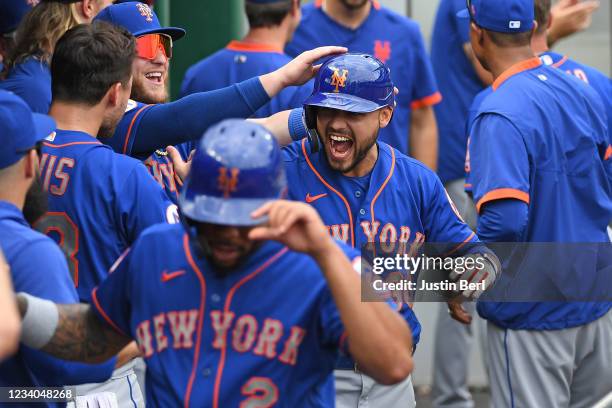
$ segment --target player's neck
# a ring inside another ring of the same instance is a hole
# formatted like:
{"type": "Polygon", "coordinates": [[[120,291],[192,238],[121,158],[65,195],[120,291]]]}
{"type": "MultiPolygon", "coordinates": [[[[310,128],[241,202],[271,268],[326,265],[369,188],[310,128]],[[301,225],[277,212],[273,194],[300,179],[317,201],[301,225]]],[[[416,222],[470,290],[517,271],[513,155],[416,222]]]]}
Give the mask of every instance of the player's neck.
{"type": "Polygon", "coordinates": [[[62,130],[77,131],[83,132],[97,138],[98,132],[102,123],[103,112],[99,105],[91,107],[80,104],[74,104],[62,102],[53,102],[50,109],[49,113],[55,120],[57,124],[57,128],[62,130]]]}
{"type": "Polygon", "coordinates": [[[492,73],[494,80],[495,80],[511,67],[521,62],[536,57],[530,46],[525,47],[504,49],[496,53],[494,57],[487,61],[488,69],[492,73]]]}
{"type": "Polygon", "coordinates": [[[280,52],[283,52],[286,44],[288,42],[286,30],[284,26],[279,26],[274,28],[257,28],[251,29],[243,39],[242,41],[246,43],[265,45],[271,48],[276,49],[280,52]]]}
{"type": "Polygon", "coordinates": [[[18,181],[11,177],[2,177],[2,179],[0,182],[0,201],[4,201],[12,204],[16,207],[22,212],[25,202],[25,197],[27,193],[27,188],[23,188],[18,181]]]}
{"type": "Polygon", "coordinates": [[[536,33],[532,38],[531,43],[531,47],[535,54],[538,55],[545,52],[549,50],[549,49],[546,32],[545,31],[542,33],[536,33]]]}
{"type": "Polygon", "coordinates": [[[372,5],[369,0],[363,7],[356,9],[350,9],[343,5],[340,0],[323,0],[322,7],[323,11],[331,18],[338,23],[348,28],[355,29],[359,27],[367,18],[370,12],[372,5]]]}

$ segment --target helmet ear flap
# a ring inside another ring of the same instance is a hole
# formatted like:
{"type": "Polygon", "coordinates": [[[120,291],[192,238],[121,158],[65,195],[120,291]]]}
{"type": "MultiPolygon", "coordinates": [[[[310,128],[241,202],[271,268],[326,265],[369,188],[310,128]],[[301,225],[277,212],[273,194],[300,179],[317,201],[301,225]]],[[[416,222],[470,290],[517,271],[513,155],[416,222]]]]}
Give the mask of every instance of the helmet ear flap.
{"type": "Polygon", "coordinates": [[[312,153],[316,153],[320,150],[321,146],[321,141],[317,129],[316,107],[306,105],[303,110],[304,114],[304,122],[305,122],[308,134],[308,138],[311,150],[312,153]]]}

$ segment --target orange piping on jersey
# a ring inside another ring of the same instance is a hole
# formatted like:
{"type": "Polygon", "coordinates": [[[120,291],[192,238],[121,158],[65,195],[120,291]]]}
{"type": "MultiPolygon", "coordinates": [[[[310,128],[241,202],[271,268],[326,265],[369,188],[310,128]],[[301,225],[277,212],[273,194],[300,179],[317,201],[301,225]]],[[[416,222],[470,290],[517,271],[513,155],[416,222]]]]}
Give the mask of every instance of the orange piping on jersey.
{"type": "Polygon", "coordinates": [[[136,120],[144,110],[153,105],[145,105],[137,112],[135,114],[128,128],[122,152],[123,154],[127,154],[128,143],[130,138],[133,126],[134,125],[136,120]]]}
{"type": "MultiPolygon", "coordinates": [[[[284,247],[271,257],[250,274],[244,277],[239,281],[229,290],[224,306],[224,313],[227,317],[233,296],[237,290],[244,284],[255,277],[277,260],[288,251],[288,247],[284,247]]],[[[221,355],[219,364],[217,369],[217,373],[215,381],[213,399],[213,408],[219,408],[219,399],[220,385],[225,359],[227,347],[227,338],[221,350],[221,355]]]]}
{"type": "Polygon", "coordinates": [[[189,245],[189,239],[188,234],[184,234],[183,239],[183,247],[188,262],[196,274],[200,283],[201,292],[197,331],[197,337],[194,352],[194,357],[192,369],[189,379],[184,399],[184,406],[185,408],[189,407],[191,393],[197,370],[199,358],[202,335],[202,328],[204,319],[206,288],[206,282],[202,273],[196,263],[194,262],[189,245]]]}
{"type": "MultiPolygon", "coordinates": [[[[375,9],[378,10],[381,8],[380,2],[376,0],[372,0],[372,4],[375,9]]],[[[314,4],[316,8],[320,8],[322,6],[323,2],[323,0],[315,0],[315,4],[314,4]]]]}
{"type": "Polygon", "coordinates": [[[517,199],[526,203],[529,204],[530,200],[529,194],[520,190],[511,188],[502,188],[493,190],[487,193],[478,201],[477,206],[477,210],[480,214],[480,210],[483,204],[487,202],[502,199],[517,199]]]}
{"type": "Polygon", "coordinates": [[[568,59],[568,57],[567,56],[563,56],[563,58],[557,62],[553,64],[552,63],[552,68],[553,67],[557,68],[565,63],[568,59]]]}
{"type": "Polygon", "coordinates": [[[436,92],[436,93],[418,100],[413,101],[410,106],[412,110],[414,110],[423,108],[435,105],[442,101],[442,96],[440,92],[436,92]]]}
{"type": "Polygon", "coordinates": [[[283,49],[269,44],[257,43],[251,43],[242,41],[232,40],[226,47],[226,49],[234,51],[253,52],[270,52],[283,54],[283,49]]]}
{"type": "Polygon", "coordinates": [[[443,255],[445,256],[449,256],[454,253],[458,251],[460,249],[466,244],[471,241],[475,234],[476,233],[472,232],[471,233],[464,241],[449,252],[443,255]]]}
{"type": "Polygon", "coordinates": [[[472,184],[466,183],[464,184],[464,188],[471,188],[473,187],[472,184]]]}
{"type": "Polygon", "coordinates": [[[355,243],[353,222],[352,215],[349,203],[346,199],[340,192],[333,188],[330,184],[326,182],[313,166],[308,156],[305,145],[307,139],[302,139],[302,151],[308,165],[320,181],[329,189],[339,196],[344,203],[349,217],[349,223],[351,242],[351,246],[355,248],[355,243]]]}
{"type": "Polygon", "coordinates": [[[50,148],[61,148],[76,145],[99,145],[102,143],[98,141],[92,141],[90,142],[73,142],[59,145],[55,145],[47,142],[43,142],[43,145],[50,148]]]}
{"type": "Polygon", "coordinates": [[[92,292],[92,298],[94,305],[101,315],[112,328],[120,334],[124,336],[126,336],[126,335],[109,317],[103,309],[99,303],[98,299],[97,298],[97,291],[98,287],[96,287],[92,292]]]}
{"type": "Polygon", "coordinates": [[[382,192],[388,183],[394,172],[395,166],[395,155],[394,150],[390,145],[389,147],[392,158],[391,168],[387,176],[377,192],[371,202],[370,209],[371,215],[372,225],[374,225],[375,219],[375,214],[374,209],[375,203],[382,192]]]}
{"type": "Polygon", "coordinates": [[[612,158],[612,146],[610,145],[608,145],[608,146],[605,153],[604,160],[608,160],[611,156],[612,158]]]}
{"type": "Polygon", "coordinates": [[[527,60],[518,63],[512,66],[502,73],[493,83],[492,88],[495,92],[503,83],[511,77],[525,71],[536,68],[542,65],[542,61],[538,57],[534,57],[527,60]]]}

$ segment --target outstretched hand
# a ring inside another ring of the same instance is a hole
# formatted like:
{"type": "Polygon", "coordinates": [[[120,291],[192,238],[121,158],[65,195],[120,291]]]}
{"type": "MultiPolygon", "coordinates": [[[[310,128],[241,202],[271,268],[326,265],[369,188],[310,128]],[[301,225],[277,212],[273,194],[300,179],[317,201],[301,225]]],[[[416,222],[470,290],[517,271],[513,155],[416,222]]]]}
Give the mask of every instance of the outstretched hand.
{"type": "Polygon", "coordinates": [[[561,0],[551,8],[551,26],[548,32],[548,41],[551,46],[557,41],[578,32],[585,30],[591,25],[592,19],[592,15],[599,6],[599,1],[591,0],[584,1],[576,0],[561,0]]]}
{"type": "Polygon", "coordinates": [[[314,257],[321,256],[334,245],[333,241],[315,209],[309,205],[304,203],[284,200],[276,200],[265,204],[250,215],[254,218],[268,216],[269,222],[262,226],[257,227],[250,231],[249,238],[255,240],[275,240],[282,243],[294,251],[306,253],[314,257]]]}
{"type": "Polygon", "coordinates": [[[261,76],[260,80],[269,97],[273,97],[286,87],[303,85],[315,76],[321,65],[313,65],[318,61],[323,58],[328,56],[345,53],[349,50],[345,47],[331,46],[324,46],[303,52],[285,65],[275,71],[261,76]]]}

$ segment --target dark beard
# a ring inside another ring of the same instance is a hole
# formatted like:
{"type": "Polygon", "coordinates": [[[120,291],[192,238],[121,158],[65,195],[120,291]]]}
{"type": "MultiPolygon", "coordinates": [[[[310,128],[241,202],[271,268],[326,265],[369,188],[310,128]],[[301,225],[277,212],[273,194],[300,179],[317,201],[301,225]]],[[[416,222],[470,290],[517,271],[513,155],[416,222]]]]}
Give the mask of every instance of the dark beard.
{"type": "Polygon", "coordinates": [[[43,188],[42,184],[39,177],[35,177],[34,181],[26,194],[23,212],[25,220],[31,225],[32,225],[42,216],[47,212],[48,204],[47,195],[43,188]]]}
{"type": "Polygon", "coordinates": [[[352,11],[358,10],[359,9],[363,7],[369,0],[364,0],[360,3],[353,5],[355,4],[350,4],[347,2],[343,0],[341,0],[341,2],[346,9],[352,11]]]}

